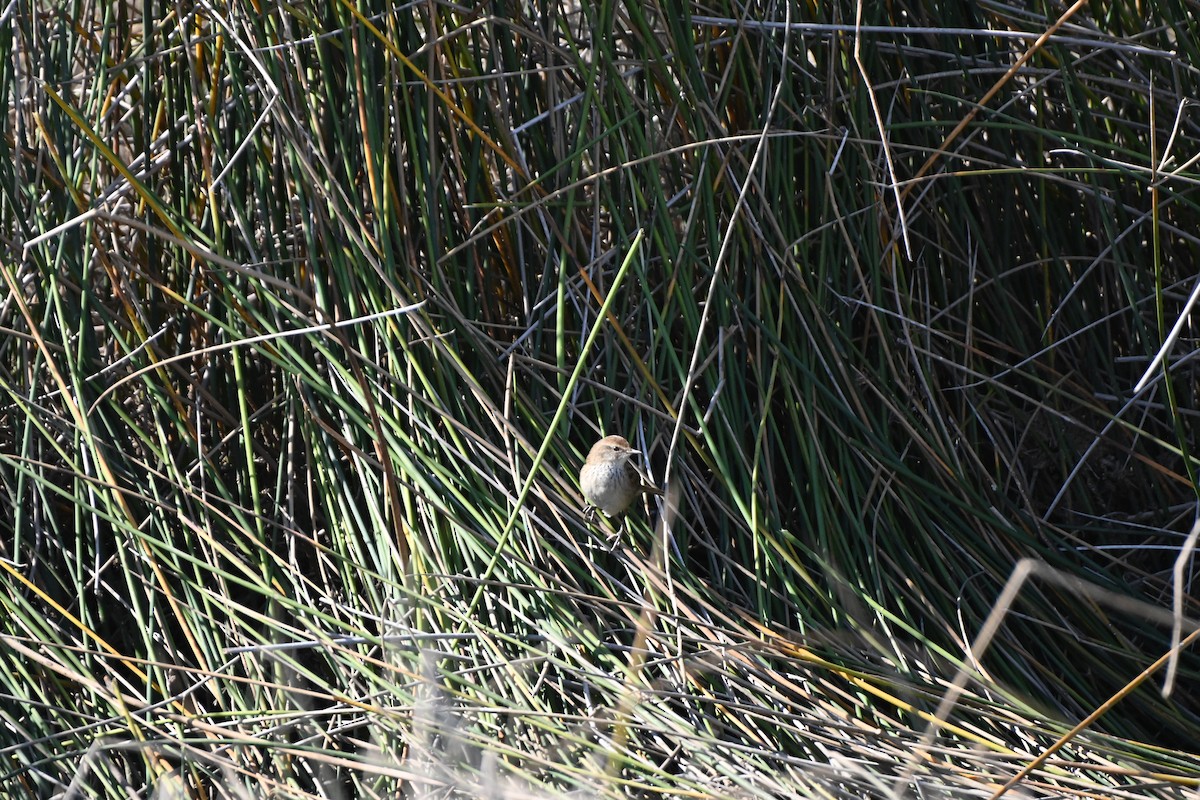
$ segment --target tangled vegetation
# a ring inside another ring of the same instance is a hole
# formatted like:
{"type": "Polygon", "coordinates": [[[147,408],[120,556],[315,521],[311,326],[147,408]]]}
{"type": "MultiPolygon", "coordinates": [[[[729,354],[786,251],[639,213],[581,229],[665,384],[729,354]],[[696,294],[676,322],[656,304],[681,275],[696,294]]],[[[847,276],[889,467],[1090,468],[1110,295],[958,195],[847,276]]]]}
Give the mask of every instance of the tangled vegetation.
{"type": "Polygon", "coordinates": [[[1174,622],[1194,631],[1189,560],[1175,568],[1197,513],[1197,377],[1190,315],[1197,274],[1200,19],[1192,3],[640,3],[184,3],[76,2],[10,5],[1,15],[0,328],[0,582],[0,786],[13,797],[990,797],[1011,783],[1013,797],[1197,797],[1198,662],[1185,648],[1172,695],[1160,691],[1174,622]],[[584,517],[576,475],[592,441],[611,433],[628,437],[668,496],[630,514],[616,548],[607,523],[584,517]]]}

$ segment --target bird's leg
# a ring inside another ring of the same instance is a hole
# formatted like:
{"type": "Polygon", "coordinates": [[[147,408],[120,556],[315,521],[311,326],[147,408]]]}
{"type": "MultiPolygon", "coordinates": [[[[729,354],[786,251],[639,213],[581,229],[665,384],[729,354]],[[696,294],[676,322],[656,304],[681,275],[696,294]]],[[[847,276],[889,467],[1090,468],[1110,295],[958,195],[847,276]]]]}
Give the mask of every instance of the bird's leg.
{"type": "Polygon", "coordinates": [[[626,521],[623,516],[618,524],[616,522],[613,532],[607,538],[608,552],[614,552],[622,537],[625,532],[626,521]]]}

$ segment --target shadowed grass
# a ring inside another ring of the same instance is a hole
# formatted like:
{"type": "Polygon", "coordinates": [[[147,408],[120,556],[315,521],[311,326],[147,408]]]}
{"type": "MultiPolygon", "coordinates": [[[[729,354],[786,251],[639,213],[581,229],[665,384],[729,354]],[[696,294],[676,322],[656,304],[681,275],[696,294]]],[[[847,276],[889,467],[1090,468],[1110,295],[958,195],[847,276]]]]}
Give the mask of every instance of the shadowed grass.
{"type": "MultiPolygon", "coordinates": [[[[1195,381],[1186,330],[1151,390],[1132,392],[1189,299],[1196,257],[1194,16],[1183,3],[1075,10],[1044,44],[1034,44],[1065,9],[994,4],[888,5],[852,5],[489,4],[233,6],[77,2],[37,14],[13,7],[0,30],[2,259],[0,480],[12,515],[0,515],[2,783],[16,796],[121,796],[176,782],[194,792],[351,798],[433,792],[745,797],[885,795],[905,768],[924,796],[990,793],[1166,651],[1170,629],[1035,579],[978,663],[967,650],[1017,562],[1031,557],[1118,594],[1168,607],[1172,565],[1195,513],[1195,381]],[[620,549],[582,517],[575,475],[590,444],[608,432],[629,437],[676,501],[630,515],[620,549]],[[978,675],[929,752],[915,749],[949,680],[965,661],[978,675]]],[[[1146,685],[1030,776],[1043,791],[1172,798],[1195,783],[1198,707],[1185,691],[1165,700],[1146,685]]],[[[1183,657],[1181,686],[1197,676],[1194,657],[1183,657]]]]}

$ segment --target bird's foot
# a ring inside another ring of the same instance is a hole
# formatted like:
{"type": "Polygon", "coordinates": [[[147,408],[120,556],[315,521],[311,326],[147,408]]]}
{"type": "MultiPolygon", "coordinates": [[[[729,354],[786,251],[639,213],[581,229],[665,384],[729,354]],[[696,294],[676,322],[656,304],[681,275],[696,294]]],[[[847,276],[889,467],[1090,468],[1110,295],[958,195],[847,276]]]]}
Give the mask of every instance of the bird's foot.
{"type": "Polygon", "coordinates": [[[621,531],[617,530],[606,537],[607,552],[611,553],[615,551],[620,543],[621,539],[621,531]]]}

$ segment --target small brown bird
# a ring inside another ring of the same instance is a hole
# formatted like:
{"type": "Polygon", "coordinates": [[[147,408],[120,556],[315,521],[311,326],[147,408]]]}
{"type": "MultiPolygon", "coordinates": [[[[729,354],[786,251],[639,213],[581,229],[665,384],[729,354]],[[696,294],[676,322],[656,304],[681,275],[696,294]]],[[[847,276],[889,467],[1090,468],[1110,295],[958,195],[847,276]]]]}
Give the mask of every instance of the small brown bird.
{"type": "Polygon", "coordinates": [[[642,453],[632,447],[623,436],[611,435],[600,440],[594,444],[580,473],[580,487],[591,508],[597,508],[610,518],[625,511],[636,498],[643,494],[662,495],[662,491],[655,487],[635,459],[642,453]]]}

